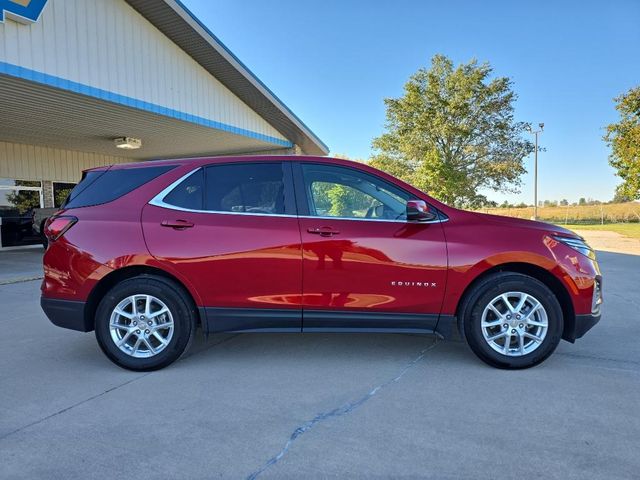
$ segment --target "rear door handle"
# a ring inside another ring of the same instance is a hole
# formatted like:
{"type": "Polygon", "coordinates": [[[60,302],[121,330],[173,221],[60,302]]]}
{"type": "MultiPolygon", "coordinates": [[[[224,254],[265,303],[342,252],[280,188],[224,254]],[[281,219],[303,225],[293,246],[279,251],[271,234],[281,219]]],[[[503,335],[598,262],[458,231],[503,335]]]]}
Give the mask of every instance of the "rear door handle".
{"type": "Polygon", "coordinates": [[[194,227],[194,223],[184,220],[164,220],[161,222],[161,226],[166,227],[170,227],[179,230],[181,230],[194,227]]]}
{"type": "Polygon", "coordinates": [[[331,237],[331,236],[339,234],[340,232],[330,227],[322,227],[318,228],[308,228],[307,231],[308,233],[322,235],[320,236],[327,237],[331,237]]]}

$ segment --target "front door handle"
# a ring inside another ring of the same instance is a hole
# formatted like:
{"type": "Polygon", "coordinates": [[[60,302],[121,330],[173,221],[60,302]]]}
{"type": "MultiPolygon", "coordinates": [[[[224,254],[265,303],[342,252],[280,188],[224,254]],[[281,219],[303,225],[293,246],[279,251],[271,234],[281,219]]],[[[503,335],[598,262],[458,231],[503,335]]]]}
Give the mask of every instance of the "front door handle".
{"type": "Polygon", "coordinates": [[[194,223],[184,220],[164,220],[161,222],[161,226],[173,228],[177,230],[181,230],[194,227],[194,223]]]}
{"type": "Polygon", "coordinates": [[[340,232],[330,227],[322,227],[318,228],[308,228],[307,231],[308,233],[322,235],[320,236],[327,237],[331,237],[331,236],[339,234],[340,232]]]}

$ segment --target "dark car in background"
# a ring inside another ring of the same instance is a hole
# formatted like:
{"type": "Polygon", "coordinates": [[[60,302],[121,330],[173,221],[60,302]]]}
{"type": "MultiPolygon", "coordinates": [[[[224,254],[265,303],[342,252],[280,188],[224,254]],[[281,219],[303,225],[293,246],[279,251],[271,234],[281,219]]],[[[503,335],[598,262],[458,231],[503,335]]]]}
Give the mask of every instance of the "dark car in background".
{"type": "Polygon", "coordinates": [[[44,247],[46,248],[48,243],[48,239],[44,233],[44,229],[47,219],[53,215],[60,208],[52,207],[47,208],[37,208],[33,210],[32,220],[34,233],[39,236],[41,240],[44,247]]]}
{"type": "Polygon", "coordinates": [[[35,233],[33,229],[33,210],[20,211],[19,209],[8,207],[0,207],[0,244],[5,247],[27,245],[39,243],[40,239],[40,235],[35,233]]]}

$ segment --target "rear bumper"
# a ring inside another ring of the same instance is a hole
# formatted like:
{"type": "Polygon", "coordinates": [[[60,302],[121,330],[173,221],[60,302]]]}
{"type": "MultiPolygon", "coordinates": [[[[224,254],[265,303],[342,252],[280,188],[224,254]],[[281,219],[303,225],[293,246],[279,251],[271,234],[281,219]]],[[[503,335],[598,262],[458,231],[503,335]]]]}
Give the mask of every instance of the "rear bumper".
{"type": "Polygon", "coordinates": [[[596,314],[590,314],[576,315],[572,325],[567,325],[563,334],[563,339],[573,343],[584,335],[600,321],[601,317],[601,313],[599,312],[596,314]]]}
{"type": "Polygon", "coordinates": [[[55,325],[60,327],[84,332],[88,332],[94,329],[93,325],[85,317],[85,302],[79,301],[74,301],[49,298],[41,296],[41,307],[50,321],[55,325]]]}

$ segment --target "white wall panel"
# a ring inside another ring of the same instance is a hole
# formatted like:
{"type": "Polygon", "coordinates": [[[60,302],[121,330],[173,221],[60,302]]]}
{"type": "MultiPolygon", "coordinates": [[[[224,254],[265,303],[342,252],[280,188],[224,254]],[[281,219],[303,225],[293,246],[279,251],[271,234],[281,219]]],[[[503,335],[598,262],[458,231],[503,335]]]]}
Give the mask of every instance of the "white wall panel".
{"type": "Polygon", "coordinates": [[[99,166],[130,162],[131,160],[126,158],[51,148],[38,146],[0,142],[0,178],[7,178],[23,180],[47,180],[67,182],[79,182],[82,170],[99,166]]]}
{"type": "Polygon", "coordinates": [[[0,23],[0,61],[164,107],[285,141],[282,135],[125,2],[121,0],[49,0],[38,22],[28,25],[20,24],[10,20],[0,23]]]}

